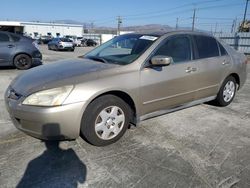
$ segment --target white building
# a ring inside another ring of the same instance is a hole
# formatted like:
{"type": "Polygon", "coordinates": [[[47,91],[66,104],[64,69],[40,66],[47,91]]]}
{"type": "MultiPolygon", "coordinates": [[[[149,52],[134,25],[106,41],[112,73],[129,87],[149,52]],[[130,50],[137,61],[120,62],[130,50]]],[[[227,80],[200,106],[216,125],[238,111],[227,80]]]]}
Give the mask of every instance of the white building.
{"type": "Polygon", "coordinates": [[[39,37],[43,35],[52,35],[53,37],[60,36],[69,35],[82,36],[83,32],[83,26],[81,25],[66,24],[54,23],[31,22],[27,22],[7,21],[0,21],[0,30],[13,32],[16,33],[22,33],[30,36],[34,38],[39,37]]]}

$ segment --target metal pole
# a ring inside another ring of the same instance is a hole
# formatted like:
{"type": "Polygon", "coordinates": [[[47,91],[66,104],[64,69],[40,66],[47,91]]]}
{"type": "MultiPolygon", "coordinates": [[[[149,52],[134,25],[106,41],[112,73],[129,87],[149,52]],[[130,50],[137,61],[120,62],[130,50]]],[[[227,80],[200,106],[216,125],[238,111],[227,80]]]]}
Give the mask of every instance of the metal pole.
{"type": "Polygon", "coordinates": [[[234,18],[231,29],[231,33],[235,32],[234,31],[235,24],[235,20],[234,18]]]}
{"type": "Polygon", "coordinates": [[[196,12],[196,8],[194,8],[193,15],[192,27],[192,31],[194,31],[195,23],[196,12]]]}
{"type": "Polygon", "coordinates": [[[119,15],[117,19],[117,25],[118,23],[117,28],[117,35],[120,35],[120,30],[122,22],[122,19],[119,15]]]}
{"type": "Polygon", "coordinates": [[[176,18],[176,31],[178,28],[178,24],[179,18],[176,18]]]}
{"type": "Polygon", "coordinates": [[[217,21],[215,25],[215,29],[214,33],[216,34],[217,30],[217,21]]]}

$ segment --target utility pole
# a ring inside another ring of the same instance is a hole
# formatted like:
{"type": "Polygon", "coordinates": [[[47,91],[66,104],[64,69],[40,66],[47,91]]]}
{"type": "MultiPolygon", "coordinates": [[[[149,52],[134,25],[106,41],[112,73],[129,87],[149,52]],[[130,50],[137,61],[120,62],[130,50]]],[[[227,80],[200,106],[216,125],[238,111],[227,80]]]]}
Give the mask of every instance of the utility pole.
{"type": "Polygon", "coordinates": [[[117,18],[117,35],[119,36],[120,35],[120,31],[122,22],[122,19],[119,15],[117,18]]]}
{"type": "Polygon", "coordinates": [[[235,24],[235,20],[234,18],[231,29],[231,33],[235,32],[234,31],[235,24]]]}
{"type": "Polygon", "coordinates": [[[195,24],[196,14],[196,8],[194,8],[192,20],[192,31],[194,31],[195,24]]]}
{"type": "Polygon", "coordinates": [[[90,24],[91,32],[92,33],[94,33],[94,24],[93,20],[90,24]]]}
{"type": "Polygon", "coordinates": [[[215,28],[214,34],[216,34],[217,30],[217,23],[216,21],[215,28]]]}
{"type": "Polygon", "coordinates": [[[177,16],[176,21],[176,31],[178,29],[178,25],[179,19],[177,16]]]}
{"type": "Polygon", "coordinates": [[[246,16],[248,5],[248,1],[250,0],[246,0],[246,2],[244,14],[243,21],[241,25],[240,31],[243,31],[243,28],[246,20],[246,16]]]}

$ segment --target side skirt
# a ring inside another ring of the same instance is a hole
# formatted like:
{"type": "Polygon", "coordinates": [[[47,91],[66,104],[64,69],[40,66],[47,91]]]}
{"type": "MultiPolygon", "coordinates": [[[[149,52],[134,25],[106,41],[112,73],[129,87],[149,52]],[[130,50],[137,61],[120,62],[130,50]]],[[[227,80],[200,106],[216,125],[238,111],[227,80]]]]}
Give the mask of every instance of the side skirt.
{"type": "Polygon", "coordinates": [[[173,108],[162,110],[150,113],[144,115],[139,117],[137,120],[137,124],[144,120],[148,119],[162,115],[176,111],[190,107],[200,104],[214,100],[216,97],[217,96],[212,96],[210,97],[209,97],[197,100],[187,103],[184,104],[173,108]]]}

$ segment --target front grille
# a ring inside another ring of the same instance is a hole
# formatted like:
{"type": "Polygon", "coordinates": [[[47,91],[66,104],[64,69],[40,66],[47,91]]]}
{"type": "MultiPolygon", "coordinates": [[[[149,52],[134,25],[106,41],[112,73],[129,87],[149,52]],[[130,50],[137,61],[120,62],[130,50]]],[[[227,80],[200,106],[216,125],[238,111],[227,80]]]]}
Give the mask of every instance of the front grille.
{"type": "Polygon", "coordinates": [[[17,93],[14,89],[10,88],[8,92],[8,93],[7,97],[11,99],[16,100],[20,99],[22,95],[17,93]]]}

